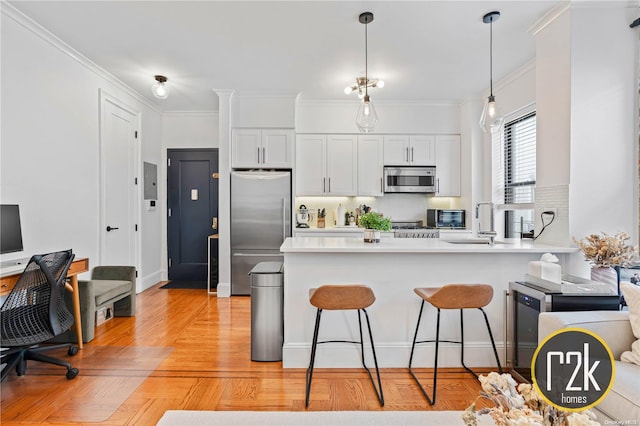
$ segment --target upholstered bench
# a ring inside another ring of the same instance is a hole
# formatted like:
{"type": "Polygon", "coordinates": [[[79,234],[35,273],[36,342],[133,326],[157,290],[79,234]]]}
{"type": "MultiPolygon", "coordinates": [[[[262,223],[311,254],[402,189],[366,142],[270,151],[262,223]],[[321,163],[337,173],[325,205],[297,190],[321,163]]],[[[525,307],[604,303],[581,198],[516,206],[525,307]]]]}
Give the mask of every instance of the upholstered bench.
{"type": "MultiPolygon", "coordinates": [[[[79,295],[81,311],[82,333],[84,342],[90,342],[95,337],[96,312],[106,306],[113,304],[113,317],[135,316],[136,276],[135,266],[99,266],[92,269],[91,280],[87,281],[79,280],[79,295]]],[[[56,341],[68,341],[77,342],[76,331],[72,330],[56,338],[56,341]]],[[[70,293],[66,294],[68,306],[72,306],[70,293]]]]}

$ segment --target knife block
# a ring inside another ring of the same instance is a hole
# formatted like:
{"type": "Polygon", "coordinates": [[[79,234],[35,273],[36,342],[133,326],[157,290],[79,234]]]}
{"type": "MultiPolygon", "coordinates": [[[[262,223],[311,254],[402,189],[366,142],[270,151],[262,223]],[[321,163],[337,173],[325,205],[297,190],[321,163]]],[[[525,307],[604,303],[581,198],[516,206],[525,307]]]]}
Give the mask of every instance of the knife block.
{"type": "Polygon", "coordinates": [[[317,218],[317,228],[325,228],[325,219],[324,217],[321,217],[317,218]]]}

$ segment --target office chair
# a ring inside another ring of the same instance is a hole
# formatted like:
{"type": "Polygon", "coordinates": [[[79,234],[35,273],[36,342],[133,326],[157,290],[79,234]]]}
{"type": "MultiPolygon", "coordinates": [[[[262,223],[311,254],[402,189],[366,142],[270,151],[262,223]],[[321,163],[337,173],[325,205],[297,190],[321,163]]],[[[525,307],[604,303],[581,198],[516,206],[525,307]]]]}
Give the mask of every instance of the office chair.
{"type": "Polygon", "coordinates": [[[18,376],[25,375],[27,360],[33,360],[67,367],[66,379],[74,379],[79,371],[67,362],[45,355],[41,352],[53,349],[68,347],[68,355],[77,355],[78,348],[69,344],[50,346],[37,346],[70,329],[75,319],[67,309],[64,298],[66,275],[74,257],[72,249],[43,255],[35,255],[31,258],[24,271],[0,308],[0,347],[9,349],[1,352],[2,360],[6,365],[2,371],[0,381],[3,381],[14,367],[18,376]]]}

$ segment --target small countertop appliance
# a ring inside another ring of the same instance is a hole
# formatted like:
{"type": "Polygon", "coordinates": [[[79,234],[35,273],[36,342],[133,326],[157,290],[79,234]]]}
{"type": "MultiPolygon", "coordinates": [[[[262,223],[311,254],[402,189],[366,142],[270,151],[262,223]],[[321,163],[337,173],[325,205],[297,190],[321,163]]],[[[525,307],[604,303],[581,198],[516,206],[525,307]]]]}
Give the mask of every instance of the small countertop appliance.
{"type": "Polygon", "coordinates": [[[427,209],[427,227],[431,228],[450,229],[466,229],[466,211],[457,209],[427,209]]]}
{"type": "Polygon", "coordinates": [[[299,207],[296,213],[296,228],[309,228],[309,223],[313,220],[313,216],[306,206],[302,204],[299,207]]]}

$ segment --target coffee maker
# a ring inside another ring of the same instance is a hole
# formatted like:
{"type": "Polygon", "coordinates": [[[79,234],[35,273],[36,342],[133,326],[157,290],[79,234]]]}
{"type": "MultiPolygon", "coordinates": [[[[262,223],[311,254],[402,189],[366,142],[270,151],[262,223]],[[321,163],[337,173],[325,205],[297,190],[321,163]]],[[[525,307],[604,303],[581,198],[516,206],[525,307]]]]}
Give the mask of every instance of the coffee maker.
{"type": "Polygon", "coordinates": [[[313,219],[312,215],[305,205],[300,205],[296,213],[296,228],[309,228],[309,224],[313,219]]]}

